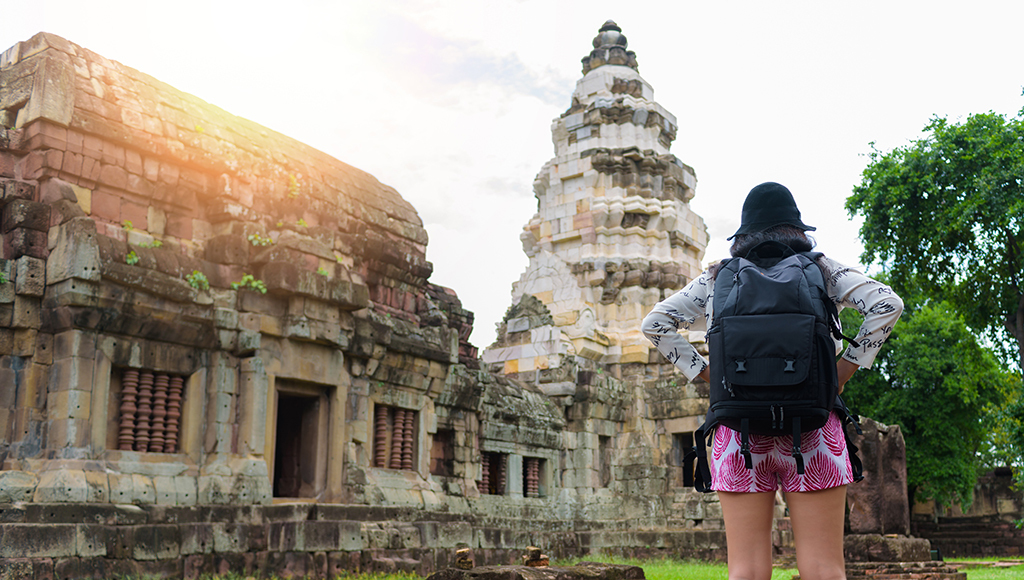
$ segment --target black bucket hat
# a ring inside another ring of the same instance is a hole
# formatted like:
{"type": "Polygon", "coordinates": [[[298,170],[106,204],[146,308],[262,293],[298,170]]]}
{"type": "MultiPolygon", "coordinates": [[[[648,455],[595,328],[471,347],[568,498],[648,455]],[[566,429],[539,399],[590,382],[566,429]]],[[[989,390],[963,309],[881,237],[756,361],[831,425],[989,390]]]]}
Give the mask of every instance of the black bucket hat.
{"type": "Polygon", "coordinates": [[[772,182],[767,182],[756,186],[749,193],[743,205],[740,228],[731,236],[726,239],[731,241],[735,236],[763,231],[778,225],[791,225],[806,231],[813,231],[817,229],[803,223],[800,218],[800,212],[790,191],[783,185],[772,182]]]}

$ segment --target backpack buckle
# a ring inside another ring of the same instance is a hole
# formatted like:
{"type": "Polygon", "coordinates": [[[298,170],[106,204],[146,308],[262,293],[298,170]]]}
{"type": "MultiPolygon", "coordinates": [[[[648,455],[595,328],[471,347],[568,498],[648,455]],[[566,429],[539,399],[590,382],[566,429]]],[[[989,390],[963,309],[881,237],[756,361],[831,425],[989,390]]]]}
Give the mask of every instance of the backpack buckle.
{"type": "Polygon", "coordinates": [[[745,367],[745,361],[743,360],[738,360],[736,361],[735,361],[737,365],[736,372],[746,372],[747,370],[745,367]]]}
{"type": "Polygon", "coordinates": [[[784,372],[796,372],[796,370],[794,366],[795,362],[796,362],[795,359],[786,359],[785,361],[786,365],[783,371],[784,372]]]}

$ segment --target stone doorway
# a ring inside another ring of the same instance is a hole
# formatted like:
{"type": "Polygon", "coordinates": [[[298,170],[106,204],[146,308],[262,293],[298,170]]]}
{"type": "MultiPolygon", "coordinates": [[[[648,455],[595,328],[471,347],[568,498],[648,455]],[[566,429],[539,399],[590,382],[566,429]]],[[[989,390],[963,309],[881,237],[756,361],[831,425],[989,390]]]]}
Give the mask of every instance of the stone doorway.
{"type": "Polygon", "coordinates": [[[325,389],[290,384],[278,386],[277,393],[275,437],[273,464],[273,497],[278,498],[319,498],[325,489],[327,468],[327,445],[329,433],[329,408],[330,402],[325,389]]]}

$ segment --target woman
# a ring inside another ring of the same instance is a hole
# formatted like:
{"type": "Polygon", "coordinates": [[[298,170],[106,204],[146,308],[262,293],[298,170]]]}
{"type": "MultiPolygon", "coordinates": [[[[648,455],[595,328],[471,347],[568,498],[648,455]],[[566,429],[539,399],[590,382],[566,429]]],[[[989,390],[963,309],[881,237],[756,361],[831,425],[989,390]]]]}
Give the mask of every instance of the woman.
{"type": "MultiPolygon", "coordinates": [[[[840,420],[833,414],[824,427],[805,434],[806,473],[798,474],[793,457],[783,445],[776,445],[772,436],[750,435],[754,468],[774,474],[774,478],[752,477],[740,456],[738,438],[733,430],[721,425],[716,429],[711,457],[712,489],[718,491],[727,533],[729,580],[767,580],[771,577],[772,559],[771,533],[776,489],[781,485],[789,510],[797,552],[797,564],[802,580],[844,580],[843,538],[846,486],[854,480],[840,420]]],[[[818,262],[825,274],[827,295],[840,307],[853,307],[866,317],[857,335],[860,347],[849,347],[836,364],[840,391],[859,367],[869,367],[902,311],[903,303],[889,287],[824,256],[818,262]]],[[[690,343],[676,332],[678,328],[701,331],[711,328],[715,265],[677,293],[657,304],[642,324],[642,330],[655,346],[691,380],[699,376],[710,383],[709,366],[690,343]]],[[[745,256],[749,250],[766,241],[782,242],[798,253],[812,250],[813,242],[804,232],[816,229],[803,223],[791,192],[784,186],[770,182],[753,187],[743,205],[740,227],[732,237],[731,256],[745,256]]]]}

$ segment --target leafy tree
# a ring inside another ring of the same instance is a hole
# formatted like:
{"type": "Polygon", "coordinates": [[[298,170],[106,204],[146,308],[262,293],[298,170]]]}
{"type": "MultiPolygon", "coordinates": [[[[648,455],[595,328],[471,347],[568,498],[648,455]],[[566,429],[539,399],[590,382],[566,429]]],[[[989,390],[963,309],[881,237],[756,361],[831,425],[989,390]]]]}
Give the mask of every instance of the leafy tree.
{"type": "MultiPolygon", "coordinates": [[[[858,371],[845,388],[844,397],[855,411],[884,423],[900,425],[906,441],[908,482],[911,499],[933,498],[944,506],[956,502],[966,506],[972,502],[974,485],[981,470],[986,467],[979,451],[991,445],[991,417],[1004,403],[1009,393],[1018,388],[1019,378],[1005,370],[992,352],[981,345],[965,323],[948,303],[914,305],[912,294],[904,297],[909,306],[887,341],[871,369],[858,371]]],[[[860,323],[854,311],[843,310],[844,327],[857,327],[860,323]]]]}
{"type": "Polygon", "coordinates": [[[865,248],[862,258],[868,265],[877,259],[891,275],[894,288],[901,294],[912,286],[920,286],[927,294],[947,300],[974,330],[988,332],[988,340],[1009,360],[1017,359],[1019,368],[1024,368],[1024,231],[1024,111],[1011,119],[995,113],[974,114],[961,123],[953,123],[935,117],[925,128],[927,136],[887,153],[874,149],[861,181],[845,204],[851,215],[863,215],[865,220],[860,232],[865,248]]]}

